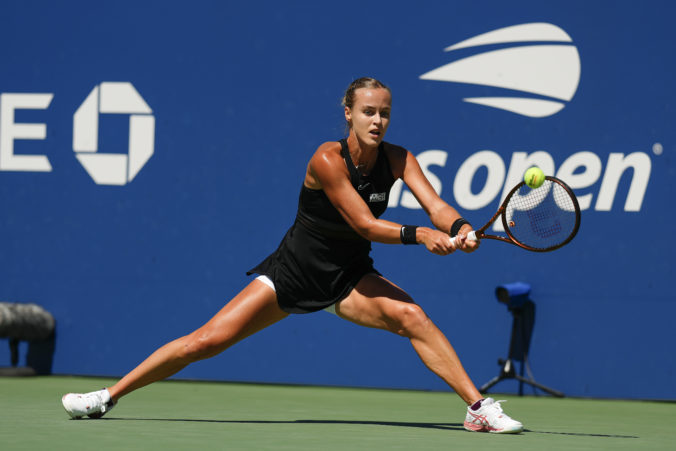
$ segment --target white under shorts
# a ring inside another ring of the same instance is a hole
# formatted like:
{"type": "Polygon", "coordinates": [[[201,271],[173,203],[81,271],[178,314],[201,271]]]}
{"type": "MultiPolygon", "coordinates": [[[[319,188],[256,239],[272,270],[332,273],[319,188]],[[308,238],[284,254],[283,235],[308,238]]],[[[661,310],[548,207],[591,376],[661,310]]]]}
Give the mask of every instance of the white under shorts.
{"type": "MultiPolygon", "coordinates": [[[[260,275],[255,278],[268,286],[274,291],[276,292],[276,290],[273,282],[268,276],[264,275],[260,275]]],[[[335,308],[335,304],[333,304],[328,307],[322,310],[332,314],[337,315],[335,308]]]]}

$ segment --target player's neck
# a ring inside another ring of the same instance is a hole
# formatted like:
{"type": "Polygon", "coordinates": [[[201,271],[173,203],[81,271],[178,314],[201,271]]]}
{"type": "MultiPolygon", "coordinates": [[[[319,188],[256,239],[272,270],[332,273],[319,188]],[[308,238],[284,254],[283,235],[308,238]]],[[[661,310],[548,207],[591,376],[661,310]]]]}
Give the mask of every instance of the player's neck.
{"type": "Polygon", "coordinates": [[[348,149],[354,165],[359,171],[365,174],[368,174],[374,165],[377,158],[378,146],[368,146],[364,143],[359,141],[359,140],[352,132],[347,139],[348,149]]]}

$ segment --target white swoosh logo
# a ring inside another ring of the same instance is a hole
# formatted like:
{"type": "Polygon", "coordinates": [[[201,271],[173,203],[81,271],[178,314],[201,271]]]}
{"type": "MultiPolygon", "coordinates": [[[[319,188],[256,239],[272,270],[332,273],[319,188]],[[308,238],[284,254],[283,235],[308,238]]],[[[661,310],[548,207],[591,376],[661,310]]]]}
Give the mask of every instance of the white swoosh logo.
{"type": "MultiPolygon", "coordinates": [[[[541,44],[513,47],[476,54],[445,65],[421,75],[420,79],[481,85],[514,90],[545,97],[549,99],[510,96],[506,97],[467,97],[464,101],[501,109],[531,117],[545,117],[556,113],[565,107],[565,103],[573,98],[579,84],[581,69],[580,59],[577,49],[574,45],[554,45],[541,44]]],[[[554,25],[550,24],[535,23],[504,28],[477,36],[448,47],[445,51],[450,51],[479,45],[534,41],[549,42],[572,42],[567,33],[554,25]]]]}

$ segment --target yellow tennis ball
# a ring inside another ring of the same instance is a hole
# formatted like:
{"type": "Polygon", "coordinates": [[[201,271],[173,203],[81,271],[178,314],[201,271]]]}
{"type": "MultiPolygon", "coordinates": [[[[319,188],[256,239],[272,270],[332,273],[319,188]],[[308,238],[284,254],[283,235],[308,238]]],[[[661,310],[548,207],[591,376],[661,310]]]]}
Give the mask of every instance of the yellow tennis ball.
{"type": "Polygon", "coordinates": [[[534,189],[540,187],[544,183],[545,177],[543,171],[539,168],[534,166],[530,168],[526,171],[524,176],[524,180],[527,186],[534,189]]]}

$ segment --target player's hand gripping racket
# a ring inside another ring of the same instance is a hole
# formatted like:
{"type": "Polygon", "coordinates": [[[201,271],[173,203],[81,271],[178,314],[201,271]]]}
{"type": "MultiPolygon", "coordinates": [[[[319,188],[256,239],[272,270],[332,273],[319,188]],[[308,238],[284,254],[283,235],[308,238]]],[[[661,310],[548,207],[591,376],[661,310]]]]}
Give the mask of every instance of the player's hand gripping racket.
{"type": "Polygon", "coordinates": [[[493,239],[513,244],[530,251],[541,252],[548,252],[559,248],[570,242],[575,236],[579,228],[581,215],[578,202],[572,190],[562,181],[554,177],[548,176],[540,187],[531,190],[523,181],[515,186],[509,193],[493,217],[480,229],[468,233],[467,240],[474,240],[493,239]],[[500,217],[507,236],[490,235],[484,232],[500,217]]]}

